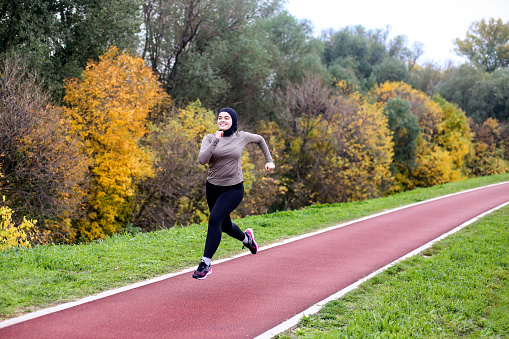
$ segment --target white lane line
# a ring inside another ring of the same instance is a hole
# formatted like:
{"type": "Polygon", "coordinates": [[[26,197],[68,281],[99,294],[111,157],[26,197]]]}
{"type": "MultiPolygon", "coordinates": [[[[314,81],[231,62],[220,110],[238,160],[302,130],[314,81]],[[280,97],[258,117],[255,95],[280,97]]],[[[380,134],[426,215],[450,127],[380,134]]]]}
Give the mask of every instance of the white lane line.
{"type": "Polygon", "coordinates": [[[297,325],[303,317],[318,313],[328,302],[339,299],[347,293],[359,287],[364,282],[370,279],[394,265],[402,261],[418,254],[430,247],[437,242],[457,232],[467,226],[475,222],[481,218],[505,206],[509,205],[508,201],[469,220],[448,232],[442,235],[422,246],[414,250],[372,273],[330,296],[289,319],[277,326],[263,333],[254,339],[269,339],[288,330],[297,325]]]}
{"type": "MultiPolygon", "coordinates": [[[[106,291],[71,302],[66,303],[33,312],[17,317],[5,320],[0,323],[0,329],[19,323],[60,311],[117,294],[174,277],[179,275],[193,272],[196,268],[189,268],[132,284],[119,288],[106,291]]],[[[259,248],[260,251],[279,246],[319,234],[380,216],[422,204],[457,195],[508,183],[508,181],[485,186],[479,187],[434,198],[403,206],[358,219],[329,227],[321,230],[287,239],[282,241],[259,248]]],[[[227,258],[212,261],[212,263],[217,264],[251,254],[247,251],[240,254],[227,258]]],[[[320,306],[322,302],[315,304],[320,306]]],[[[331,301],[340,297],[332,298],[331,301]]],[[[362,279],[359,284],[364,281],[362,279]]],[[[302,314],[299,319],[303,316],[302,314]]]]}

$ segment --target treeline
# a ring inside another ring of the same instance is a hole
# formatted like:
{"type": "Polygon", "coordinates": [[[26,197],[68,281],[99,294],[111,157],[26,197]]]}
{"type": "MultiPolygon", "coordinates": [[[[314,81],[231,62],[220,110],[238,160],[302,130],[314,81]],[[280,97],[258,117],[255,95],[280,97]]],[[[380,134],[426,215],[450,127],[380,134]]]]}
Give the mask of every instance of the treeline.
{"type": "Polygon", "coordinates": [[[387,30],[367,30],[360,26],[325,32],[315,39],[309,22],[297,20],[286,11],[280,1],[224,0],[136,1],[132,0],[78,1],[2,1],[0,36],[2,42],[0,72],[0,143],[1,244],[91,241],[124,231],[150,230],[206,220],[208,213],[204,191],[206,168],[196,163],[201,137],[216,130],[214,112],[227,105],[239,111],[240,126],[265,136],[277,164],[277,173],[265,175],[260,154],[249,148],[243,158],[246,194],[237,216],[298,208],[315,203],[329,203],[367,199],[413,188],[429,186],[473,176],[507,172],[509,168],[508,85],[507,54],[503,49],[509,39],[493,32],[509,32],[509,25],[496,20],[474,22],[465,39],[457,41],[458,51],[471,61],[461,66],[420,65],[421,44],[408,47],[404,35],[389,40],[387,30]],[[489,60],[474,54],[494,38],[502,39],[489,60]]]}

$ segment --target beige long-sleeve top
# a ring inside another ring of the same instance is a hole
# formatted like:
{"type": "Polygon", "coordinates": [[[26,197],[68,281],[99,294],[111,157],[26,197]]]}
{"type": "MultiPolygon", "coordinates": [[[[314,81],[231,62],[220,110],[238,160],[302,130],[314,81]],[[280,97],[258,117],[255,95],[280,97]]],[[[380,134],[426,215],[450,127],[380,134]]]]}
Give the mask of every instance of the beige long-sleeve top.
{"type": "Polygon", "coordinates": [[[263,137],[259,135],[243,131],[238,131],[228,137],[216,138],[214,134],[209,134],[204,137],[201,146],[199,156],[199,163],[203,165],[209,163],[209,171],[207,179],[211,184],[221,186],[228,186],[235,185],[243,181],[243,174],[241,166],[241,154],[247,144],[254,143],[258,144],[265,157],[266,162],[272,162],[271,154],[263,137]]]}

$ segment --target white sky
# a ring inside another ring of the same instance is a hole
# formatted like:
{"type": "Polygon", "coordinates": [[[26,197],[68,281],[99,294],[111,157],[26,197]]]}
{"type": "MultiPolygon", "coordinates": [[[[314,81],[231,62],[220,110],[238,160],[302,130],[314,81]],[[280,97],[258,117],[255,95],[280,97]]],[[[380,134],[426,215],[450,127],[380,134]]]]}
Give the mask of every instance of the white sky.
{"type": "Polygon", "coordinates": [[[453,41],[457,38],[464,39],[471,23],[484,19],[502,19],[504,23],[509,22],[509,0],[432,0],[422,1],[400,0],[287,0],[286,7],[291,14],[299,19],[309,19],[314,25],[314,32],[317,37],[322,30],[331,28],[337,30],[350,25],[361,25],[368,29],[384,29],[389,26],[391,38],[397,35],[406,35],[409,48],[417,41],[424,43],[424,54],[417,62],[430,61],[441,64],[451,59],[457,64],[465,61],[455,53],[453,41]]]}

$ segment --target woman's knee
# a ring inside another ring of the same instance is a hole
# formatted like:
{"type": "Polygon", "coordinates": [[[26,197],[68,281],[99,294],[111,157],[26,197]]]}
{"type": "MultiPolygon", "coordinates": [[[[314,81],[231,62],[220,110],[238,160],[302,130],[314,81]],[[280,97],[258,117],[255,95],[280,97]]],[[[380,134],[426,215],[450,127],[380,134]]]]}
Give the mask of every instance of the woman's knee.
{"type": "Polygon", "coordinates": [[[232,230],[232,222],[229,220],[224,219],[221,225],[221,230],[225,233],[230,234],[232,230]]]}
{"type": "Polygon", "coordinates": [[[221,214],[212,212],[209,217],[209,222],[208,220],[209,227],[212,227],[221,229],[223,224],[224,216],[221,214]]]}

